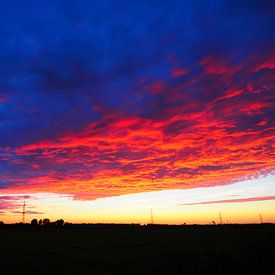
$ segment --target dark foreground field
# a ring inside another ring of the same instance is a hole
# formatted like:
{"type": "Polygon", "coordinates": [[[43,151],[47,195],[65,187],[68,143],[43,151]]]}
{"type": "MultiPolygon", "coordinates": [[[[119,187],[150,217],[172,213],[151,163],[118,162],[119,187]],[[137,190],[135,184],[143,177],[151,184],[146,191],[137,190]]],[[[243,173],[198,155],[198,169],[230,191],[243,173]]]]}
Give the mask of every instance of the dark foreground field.
{"type": "Polygon", "coordinates": [[[40,228],[3,226],[0,230],[0,274],[205,274],[209,272],[217,274],[274,274],[275,252],[275,225],[240,225],[206,226],[158,227],[100,226],[71,226],[59,228],[40,228]]]}

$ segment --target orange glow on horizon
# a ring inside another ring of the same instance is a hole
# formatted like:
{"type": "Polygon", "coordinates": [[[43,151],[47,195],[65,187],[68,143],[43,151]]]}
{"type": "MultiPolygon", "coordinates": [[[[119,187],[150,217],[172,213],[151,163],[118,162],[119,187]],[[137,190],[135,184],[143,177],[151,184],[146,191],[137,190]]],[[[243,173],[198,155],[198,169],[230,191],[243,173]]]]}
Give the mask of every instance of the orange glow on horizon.
{"type": "Polygon", "coordinates": [[[275,188],[273,182],[275,177],[269,176],[256,180],[250,180],[229,185],[181,190],[175,190],[141,193],[137,194],[125,195],[103,198],[90,201],[86,200],[80,200],[70,195],[47,193],[21,195],[15,194],[0,196],[0,205],[4,210],[0,219],[7,223],[14,222],[20,222],[22,219],[22,205],[23,201],[27,201],[26,206],[26,221],[29,222],[33,218],[48,218],[55,220],[62,218],[67,222],[80,223],[136,223],[145,224],[150,223],[150,209],[153,209],[154,223],[173,224],[208,224],[214,221],[218,224],[219,212],[222,213],[224,223],[259,223],[259,215],[262,215],[264,222],[275,222],[275,188]]]}

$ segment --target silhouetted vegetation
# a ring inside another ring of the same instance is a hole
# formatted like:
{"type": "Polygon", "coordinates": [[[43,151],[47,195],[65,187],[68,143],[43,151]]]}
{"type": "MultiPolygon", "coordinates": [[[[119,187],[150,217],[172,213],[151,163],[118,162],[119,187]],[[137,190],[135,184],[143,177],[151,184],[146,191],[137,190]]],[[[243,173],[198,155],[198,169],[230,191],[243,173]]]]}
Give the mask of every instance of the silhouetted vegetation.
{"type": "Polygon", "coordinates": [[[46,226],[50,224],[50,219],[46,218],[42,220],[42,225],[46,226]]]}
{"type": "Polygon", "coordinates": [[[36,218],[31,220],[31,226],[36,227],[40,227],[41,229],[41,227],[45,228],[50,227],[62,227],[64,224],[64,220],[62,219],[60,219],[54,222],[51,222],[50,219],[46,218],[42,220],[40,218],[39,222],[36,218]]]}
{"type": "Polygon", "coordinates": [[[194,225],[175,226],[155,225],[141,226],[137,224],[71,224],[65,223],[60,231],[56,225],[40,228],[49,228],[49,230],[35,230],[31,224],[3,225],[0,230],[0,261],[1,273],[6,274],[150,274],[241,274],[272,274],[275,255],[274,245],[275,241],[275,225],[270,224],[248,225],[208,225],[204,226],[194,225]]]}
{"type": "Polygon", "coordinates": [[[64,224],[64,220],[62,219],[57,220],[55,223],[57,226],[63,226],[64,224]]]}
{"type": "Polygon", "coordinates": [[[37,219],[33,219],[31,222],[31,225],[34,226],[38,226],[38,222],[37,219]]]}

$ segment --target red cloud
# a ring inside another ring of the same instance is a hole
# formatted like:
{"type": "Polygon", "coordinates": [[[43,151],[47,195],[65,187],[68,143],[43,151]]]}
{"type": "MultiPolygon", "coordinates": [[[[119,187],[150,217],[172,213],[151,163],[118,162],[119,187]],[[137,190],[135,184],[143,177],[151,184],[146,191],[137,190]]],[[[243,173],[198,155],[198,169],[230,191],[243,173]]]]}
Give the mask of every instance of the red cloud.
{"type": "Polygon", "coordinates": [[[21,195],[17,196],[13,195],[9,195],[5,196],[0,196],[0,213],[1,211],[3,212],[12,210],[17,209],[22,206],[22,201],[23,201],[30,198],[30,196],[26,195],[21,195]]]}
{"type": "Polygon", "coordinates": [[[175,68],[173,69],[172,70],[171,74],[173,77],[177,77],[185,75],[188,73],[188,70],[184,68],[175,68]]]}
{"type": "Polygon", "coordinates": [[[47,139],[18,148],[13,152],[17,157],[6,156],[10,163],[24,168],[24,184],[20,176],[12,175],[5,176],[12,184],[6,186],[1,192],[51,192],[71,194],[80,199],[91,199],[124,194],[168,189],[191,188],[227,184],[259,175],[270,173],[275,168],[274,147],[274,127],[269,115],[274,105],[274,96],[271,92],[274,78],[267,70],[256,77],[250,68],[244,69],[245,65],[233,67],[227,62],[221,62],[212,57],[207,57],[200,64],[206,69],[196,77],[190,77],[181,82],[155,83],[146,87],[154,94],[161,93],[162,107],[151,116],[138,116],[137,114],[109,113],[102,108],[102,118],[98,121],[91,123],[78,132],[67,132],[54,139],[47,139]]]}
{"type": "Polygon", "coordinates": [[[3,95],[0,95],[0,103],[6,103],[10,102],[10,99],[7,97],[3,95]]]}
{"type": "Polygon", "coordinates": [[[214,57],[210,56],[207,56],[200,61],[201,66],[203,67],[208,74],[225,74],[230,72],[231,70],[231,69],[226,62],[217,61],[214,57]]]}
{"type": "Polygon", "coordinates": [[[157,94],[163,91],[164,87],[162,83],[160,82],[157,82],[153,83],[149,85],[145,86],[145,89],[149,91],[153,94],[157,94]]]}

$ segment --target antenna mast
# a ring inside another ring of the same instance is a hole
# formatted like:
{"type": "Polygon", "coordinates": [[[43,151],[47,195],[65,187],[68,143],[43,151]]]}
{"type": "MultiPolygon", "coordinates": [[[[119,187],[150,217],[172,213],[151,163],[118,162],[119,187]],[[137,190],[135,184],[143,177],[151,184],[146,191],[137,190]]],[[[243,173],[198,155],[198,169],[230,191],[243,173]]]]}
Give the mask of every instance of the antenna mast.
{"type": "Polygon", "coordinates": [[[22,217],[22,222],[24,225],[25,221],[25,200],[23,204],[22,217]]]}

